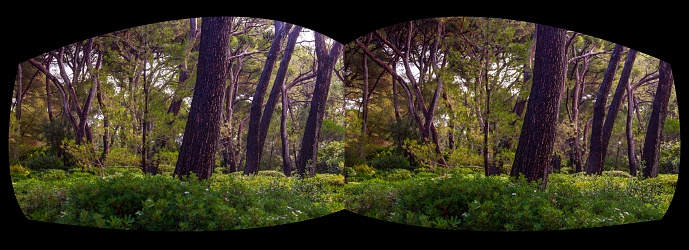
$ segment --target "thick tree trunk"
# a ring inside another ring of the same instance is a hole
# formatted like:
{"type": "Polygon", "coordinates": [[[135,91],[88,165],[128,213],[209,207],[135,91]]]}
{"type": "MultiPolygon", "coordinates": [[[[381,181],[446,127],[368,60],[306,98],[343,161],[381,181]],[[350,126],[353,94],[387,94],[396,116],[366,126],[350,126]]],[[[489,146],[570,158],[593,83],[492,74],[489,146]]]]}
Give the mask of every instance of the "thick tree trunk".
{"type": "Polygon", "coordinates": [[[646,178],[654,178],[658,176],[659,152],[661,141],[661,137],[665,120],[667,115],[668,103],[670,97],[673,84],[673,76],[670,64],[664,61],[660,61],[659,70],[659,75],[660,73],[658,84],[652,107],[652,113],[647,127],[647,131],[645,139],[642,158],[643,170],[643,176],[646,178]]]}
{"type": "Polygon", "coordinates": [[[291,24],[287,24],[277,21],[275,23],[275,36],[268,54],[260,77],[256,87],[256,90],[251,101],[249,124],[246,146],[246,164],[243,172],[245,175],[257,173],[260,161],[259,135],[260,133],[261,112],[263,101],[272,73],[276,61],[279,55],[284,37],[287,35],[287,31],[291,28],[291,24]]]}
{"type": "Polygon", "coordinates": [[[593,119],[591,128],[590,147],[588,158],[586,162],[586,170],[588,175],[601,174],[603,167],[603,159],[606,152],[603,140],[603,128],[605,116],[605,111],[608,94],[617,70],[618,64],[620,60],[623,48],[622,45],[617,44],[614,48],[607,68],[605,72],[603,81],[602,81],[595,101],[593,119]]]}
{"type": "Polygon", "coordinates": [[[213,173],[220,129],[221,109],[224,96],[224,87],[227,76],[227,68],[229,57],[230,17],[211,17],[202,19],[202,23],[196,84],[182,143],[174,172],[174,176],[181,178],[188,175],[192,172],[196,174],[199,179],[209,179],[213,173]]]}
{"type": "Polygon", "coordinates": [[[300,152],[297,161],[297,169],[298,173],[301,177],[306,176],[307,164],[311,164],[309,171],[310,176],[315,176],[315,164],[317,160],[318,137],[321,126],[329,91],[332,74],[336,63],[342,51],[343,46],[338,42],[334,41],[331,50],[327,53],[324,37],[321,33],[315,33],[316,52],[318,63],[314,92],[311,102],[310,108],[303,134],[300,152]]]}
{"type": "Polygon", "coordinates": [[[518,145],[510,175],[515,178],[523,174],[528,181],[543,180],[542,187],[544,188],[547,182],[546,169],[550,163],[549,158],[552,154],[558,120],[560,102],[566,70],[565,44],[566,40],[565,30],[543,25],[537,25],[538,34],[535,51],[536,55],[534,64],[533,81],[518,145]]]}

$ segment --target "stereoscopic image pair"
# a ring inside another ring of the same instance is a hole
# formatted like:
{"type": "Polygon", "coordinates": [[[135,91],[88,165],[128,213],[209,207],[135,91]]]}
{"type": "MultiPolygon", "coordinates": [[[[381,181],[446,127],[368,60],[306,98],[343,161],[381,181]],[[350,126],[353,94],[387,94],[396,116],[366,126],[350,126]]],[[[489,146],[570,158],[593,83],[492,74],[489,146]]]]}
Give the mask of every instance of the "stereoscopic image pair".
{"type": "Polygon", "coordinates": [[[631,47],[559,27],[501,18],[458,16],[410,20],[371,31],[351,41],[337,41],[299,24],[261,18],[221,16],[180,19],[122,29],[54,48],[19,62],[11,96],[8,143],[9,169],[17,206],[25,218],[22,223],[44,223],[96,230],[177,231],[234,231],[281,226],[325,219],[341,213],[407,227],[444,231],[563,231],[648,223],[661,220],[671,206],[677,184],[680,161],[680,131],[677,95],[670,63],[631,47]]]}

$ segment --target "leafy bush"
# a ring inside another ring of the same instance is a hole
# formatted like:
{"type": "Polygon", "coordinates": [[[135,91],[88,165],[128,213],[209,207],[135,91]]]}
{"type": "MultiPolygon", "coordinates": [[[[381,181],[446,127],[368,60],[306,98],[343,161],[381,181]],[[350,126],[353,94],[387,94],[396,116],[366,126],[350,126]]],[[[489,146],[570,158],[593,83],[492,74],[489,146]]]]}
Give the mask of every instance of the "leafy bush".
{"type": "Polygon", "coordinates": [[[681,141],[676,141],[678,142],[674,142],[662,143],[659,158],[659,173],[664,174],[678,174],[680,165],[681,151],[680,153],[681,145],[681,141]]]}
{"type": "Polygon", "coordinates": [[[597,176],[556,174],[550,174],[548,186],[545,191],[541,191],[537,183],[530,183],[521,178],[516,179],[506,176],[494,176],[486,177],[481,173],[460,172],[464,170],[447,170],[442,173],[421,172],[408,179],[391,182],[380,179],[372,179],[347,188],[352,198],[345,200],[345,207],[360,214],[394,222],[427,227],[467,230],[510,231],[556,230],[616,225],[661,219],[668,207],[676,185],[676,175],[661,175],[657,178],[642,180],[626,177],[610,175],[597,176]]]}
{"type": "Polygon", "coordinates": [[[371,174],[375,173],[375,169],[365,164],[354,165],[356,166],[352,167],[352,168],[356,173],[367,174],[371,174]]]}
{"type": "Polygon", "coordinates": [[[66,178],[67,176],[66,172],[62,170],[58,169],[48,169],[46,170],[38,171],[34,171],[31,175],[32,178],[43,181],[47,181],[62,180],[66,178]]]}
{"type": "Polygon", "coordinates": [[[56,156],[43,154],[34,155],[30,158],[23,162],[22,161],[22,165],[32,170],[50,169],[63,167],[63,163],[62,159],[56,156]]]}
{"type": "Polygon", "coordinates": [[[412,178],[413,175],[411,171],[404,169],[394,168],[396,169],[391,169],[387,171],[380,171],[378,175],[378,178],[388,181],[398,181],[412,178]]]}
{"type": "Polygon", "coordinates": [[[11,166],[10,167],[10,173],[13,175],[27,175],[31,172],[26,168],[24,167],[19,164],[15,164],[11,166]]]}
{"type": "Polygon", "coordinates": [[[344,142],[338,141],[330,141],[319,147],[318,153],[318,157],[319,161],[317,165],[317,173],[341,173],[343,170],[345,151],[344,142]]]}
{"type": "Polygon", "coordinates": [[[46,183],[33,181],[23,182],[13,185],[18,202],[23,213],[28,219],[51,222],[56,220],[61,214],[62,208],[67,201],[66,188],[57,186],[50,183],[46,183]]]}
{"type": "Polygon", "coordinates": [[[622,171],[617,170],[613,170],[611,171],[604,171],[603,170],[602,175],[609,176],[614,176],[630,178],[632,177],[629,173],[622,171]]]}
{"type": "Polygon", "coordinates": [[[261,227],[289,223],[326,215],[343,209],[342,200],[343,179],[341,175],[318,174],[314,177],[305,179],[281,177],[280,173],[267,175],[263,174],[247,176],[236,174],[227,175],[221,174],[214,175],[210,180],[200,181],[193,175],[183,181],[167,175],[145,175],[135,169],[104,169],[104,176],[97,176],[84,172],[75,172],[60,179],[51,180],[35,178],[25,180],[15,184],[15,191],[22,208],[29,219],[74,225],[129,230],[179,231],[222,230],[261,227]]]}
{"type": "Polygon", "coordinates": [[[377,169],[384,170],[396,168],[411,168],[409,161],[403,156],[395,154],[389,150],[384,150],[384,151],[377,153],[374,158],[371,162],[371,166],[377,169]]]}

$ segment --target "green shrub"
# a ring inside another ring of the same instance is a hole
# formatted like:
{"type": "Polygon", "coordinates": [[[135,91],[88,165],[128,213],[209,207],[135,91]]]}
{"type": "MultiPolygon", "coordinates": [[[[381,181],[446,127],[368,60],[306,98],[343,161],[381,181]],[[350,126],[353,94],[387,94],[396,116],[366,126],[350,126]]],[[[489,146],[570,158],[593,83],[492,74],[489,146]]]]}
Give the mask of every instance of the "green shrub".
{"type": "Polygon", "coordinates": [[[408,179],[388,181],[381,177],[353,185],[348,185],[346,189],[351,198],[345,200],[346,209],[365,215],[394,222],[427,227],[450,229],[492,231],[529,231],[569,229],[618,225],[660,219],[667,210],[676,186],[677,175],[661,175],[657,178],[641,180],[615,173],[599,176],[556,174],[550,174],[547,190],[541,191],[538,184],[528,182],[523,178],[516,179],[506,176],[493,176],[487,177],[479,173],[463,172],[457,169],[448,169],[437,173],[420,172],[408,179]]]}
{"type": "Polygon", "coordinates": [[[63,167],[63,163],[62,159],[56,156],[52,155],[40,154],[35,154],[37,155],[32,155],[32,157],[24,161],[21,165],[30,169],[35,170],[50,169],[63,167]]]}
{"type": "Polygon", "coordinates": [[[32,172],[30,176],[35,179],[43,181],[49,181],[62,180],[66,178],[67,176],[66,172],[62,170],[58,169],[46,169],[48,170],[44,170],[36,171],[32,172]]]}
{"type": "Polygon", "coordinates": [[[371,167],[366,164],[360,164],[352,167],[352,168],[356,173],[363,174],[371,174],[375,173],[375,169],[371,167]]]}
{"type": "Polygon", "coordinates": [[[102,177],[85,172],[75,172],[59,179],[49,180],[48,176],[56,175],[58,170],[41,171],[42,177],[24,180],[14,184],[16,194],[23,210],[29,219],[73,225],[131,230],[177,231],[223,230],[262,227],[295,222],[325,215],[344,209],[342,204],[343,176],[330,174],[318,174],[314,177],[304,179],[283,177],[278,174],[245,176],[240,174],[227,175],[223,174],[214,175],[210,180],[198,181],[193,175],[183,181],[166,175],[144,175],[134,169],[114,169],[106,168],[102,177]]]}
{"type": "Polygon", "coordinates": [[[28,219],[33,220],[53,222],[61,216],[61,212],[63,207],[67,201],[66,188],[40,182],[32,182],[24,184],[14,185],[15,193],[18,203],[24,214],[28,219]]]}
{"type": "Polygon", "coordinates": [[[614,176],[630,178],[632,177],[629,173],[622,171],[617,170],[613,170],[611,171],[604,171],[603,170],[602,175],[609,176],[614,176]]]}
{"type": "Polygon", "coordinates": [[[396,168],[386,171],[380,171],[378,174],[379,178],[388,181],[397,181],[409,179],[413,177],[413,176],[412,172],[406,169],[401,169],[396,168]]]}
{"type": "Polygon", "coordinates": [[[378,154],[371,162],[371,166],[376,169],[385,170],[396,168],[411,168],[408,160],[404,156],[393,154],[389,151],[385,151],[378,154]]]}
{"type": "Polygon", "coordinates": [[[26,168],[24,167],[19,164],[15,164],[11,166],[10,167],[10,173],[13,175],[27,175],[31,172],[26,168]]]}
{"type": "Polygon", "coordinates": [[[258,171],[258,175],[268,176],[285,177],[284,173],[273,170],[266,170],[264,171],[258,171]]]}

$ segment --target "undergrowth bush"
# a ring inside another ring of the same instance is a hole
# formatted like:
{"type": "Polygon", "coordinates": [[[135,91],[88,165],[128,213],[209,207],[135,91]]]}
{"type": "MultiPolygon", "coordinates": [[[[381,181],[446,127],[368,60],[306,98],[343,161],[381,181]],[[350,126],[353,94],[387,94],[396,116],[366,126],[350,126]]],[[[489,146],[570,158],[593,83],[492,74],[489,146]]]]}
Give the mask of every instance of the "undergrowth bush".
{"type": "Polygon", "coordinates": [[[36,154],[31,156],[31,157],[21,163],[23,166],[33,170],[50,169],[63,167],[63,163],[62,159],[58,157],[53,155],[40,153],[41,154],[36,154]]]}
{"type": "Polygon", "coordinates": [[[616,225],[661,219],[670,204],[677,181],[676,175],[661,175],[657,178],[645,179],[630,178],[616,173],[600,176],[550,174],[547,190],[541,191],[537,183],[530,183],[521,178],[514,179],[505,175],[485,177],[483,174],[464,170],[446,170],[441,172],[418,174],[405,180],[388,181],[381,179],[372,179],[347,188],[353,196],[345,201],[345,208],[360,214],[394,222],[427,227],[450,229],[489,231],[528,231],[570,229],[616,225]]]}
{"type": "Polygon", "coordinates": [[[252,176],[216,174],[210,180],[200,181],[193,175],[183,181],[167,175],[145,175],[133,169],[105,169],[102,177],[85,172],[68,173],[63,171],[59,178],[46,178],[59,175],[53,171],[46,171],[44,178],[32,178],[15,183],[15,191],[22,210],[29,219],[73,225],[128,230],[177,231],[221,230],[251,228],[284,224],[326,215],[343,209],[342,200],[343,179],[341,175],[319,174],[314,177],[305,179],[289,178],[275,174],[250,175],[252,176]]]}

